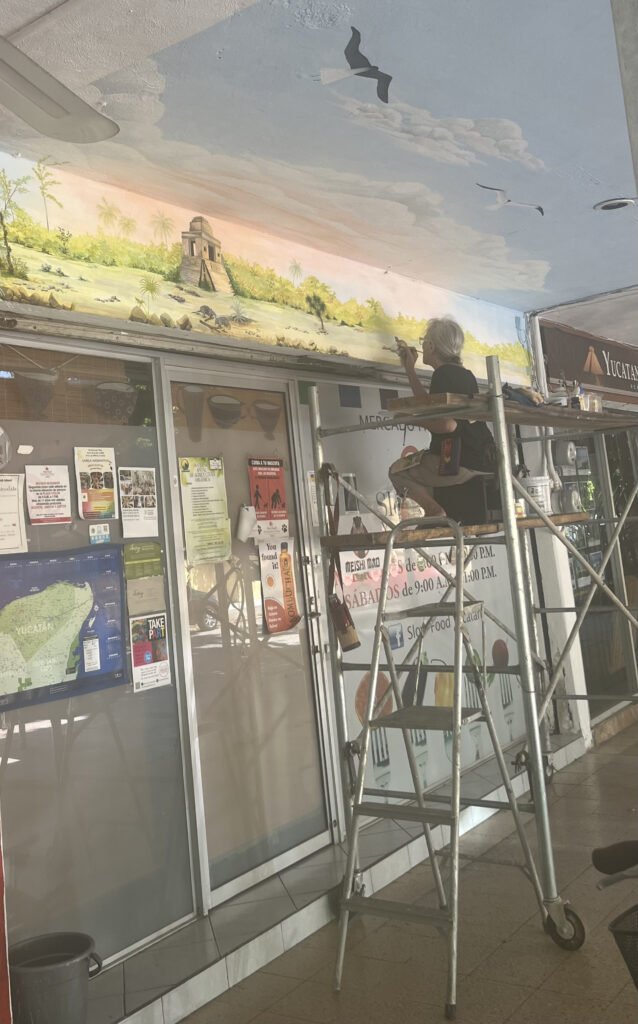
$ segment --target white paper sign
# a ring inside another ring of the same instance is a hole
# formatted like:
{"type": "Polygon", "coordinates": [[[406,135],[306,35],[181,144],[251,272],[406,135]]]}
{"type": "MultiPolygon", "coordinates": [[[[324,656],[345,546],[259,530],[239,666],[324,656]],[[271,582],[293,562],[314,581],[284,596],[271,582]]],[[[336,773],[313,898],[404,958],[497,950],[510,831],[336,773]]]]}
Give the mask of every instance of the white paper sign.
{"type": "Polygon", "coordinates": [[[123,538],[138,537],[158,537],[158,518],[156,477],[154,468],[140,467],[119,467],[118,472],[123,538]]]}
{"type": "Polygon", "coordinates": [[[11,554],[27,552],[27,544],[23,499],[24,489],[24,474],[2,474],[0,478],[0,554],[11,554]]]}
{"type": "Polygon", "coordinates": [[[30,522],[35,525],[72,523],[69,469],[66,465],[27,465],[25,469],[27,506],[30,522]]]}

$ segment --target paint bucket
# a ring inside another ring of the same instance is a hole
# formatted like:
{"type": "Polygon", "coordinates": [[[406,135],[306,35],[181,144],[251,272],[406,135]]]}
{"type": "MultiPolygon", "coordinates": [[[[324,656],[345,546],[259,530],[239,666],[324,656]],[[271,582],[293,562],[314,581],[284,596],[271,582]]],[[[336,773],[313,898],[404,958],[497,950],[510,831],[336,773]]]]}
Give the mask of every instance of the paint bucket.
{"type": "MultiPolygon", "coordinates": [[[[552,514],[551,493],[550,481],[549,477],[538,477],[530,476],[520,480],[529,495],[544,512],[551,515],[552,514]]],[[[530,509],[531,514],[534,514],[533,509],[530,509]]]]}

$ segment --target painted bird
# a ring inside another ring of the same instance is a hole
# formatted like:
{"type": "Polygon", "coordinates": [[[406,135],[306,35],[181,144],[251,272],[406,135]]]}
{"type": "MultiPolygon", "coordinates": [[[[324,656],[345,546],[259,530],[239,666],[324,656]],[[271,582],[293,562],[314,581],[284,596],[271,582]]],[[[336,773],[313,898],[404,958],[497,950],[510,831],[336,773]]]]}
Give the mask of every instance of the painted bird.
{"type": "Polygon", "coordinates": [[[320,76],[321,82],[325,85],[350,77],[356,76],[377,79],[377,96],[383,103],[388,103],[388,91],[392,76],[380,71],[378,67],[372,64],[360,51],[361,34],[355,27],[351,26],[351,37],[344,51],[345,56],[350,70],[327,68],[321,69],[320,76]]]}
{"type": "Polygon", "coordinates": [[[544,217],[544,209],[539,205],[514,201],[509,198],[504,190],[476,183],[477,187],[496,193],[496,204],[487,208],[493,210],[497,209],[501,206],[509,205],[530,208],[538,211],[544,217]]]}

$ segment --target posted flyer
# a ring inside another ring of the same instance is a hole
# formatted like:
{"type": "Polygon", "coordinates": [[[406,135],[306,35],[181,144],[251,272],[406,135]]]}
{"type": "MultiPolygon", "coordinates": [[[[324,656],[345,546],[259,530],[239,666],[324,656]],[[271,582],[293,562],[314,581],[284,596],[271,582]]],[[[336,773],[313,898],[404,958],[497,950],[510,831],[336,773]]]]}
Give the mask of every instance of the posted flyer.
{"type": "Polygon", "coordinates": [[[28,464],[25,468],[27,507],[31,524],[40,525],[72,523],[69,469],[66,465],[41,466],[28,464]]]}
{"type": "Polygon", "coordinates": [[[260,565],[265,622],[267,631],[272,634],[284,632],[293,628],[301,619],[297,604],[293,558],[294,542],[289,538],[287,541],[265,541],[259,544],[260,565]]]}
{"type": "Polygon", "coordinates": [[[284,473],[284,461],[280,458],[249,458],[248,463],[250,494],[251,503],[254,508],[257,522],[256,533],[257,537],[268,537],[274,540],[288,535],[288,517],[284,473]]]}
{"type": "Polygon", "coordinates": [[[231,533],[228,512],[223,459],[219,457],[214,458],[196,457],[179,457],[180,481],[187,560],[190,565],[222,561],[228,558],[231,552],[231,533]]]}
{"type": "Polygon", "coordinates": [[[78,496],[78,509],[81,519],[108,519],[117,518],[116,467],[114,449],[105,447],[75,447],[75,465],[78,496]]]}
{"type": "Polygon", "coordinates": [[[119,467],[118,472],[123,538],[158,536],[158,517],[156,475],[154,468],[128,467],[119,467]]]}
{"type": "Polygon", "coordinates": [[[0,554],[15,554],[27,551],[27,544],[25,520],[23,503],[24,481],[24,474],[1,474],[0,479],[0,554]]]}
{"type": "Polygon", "coordinates": [[[141,616],[130,619],[131,650],[134,692],[138,693],[149,689],[170,684],[171,678],[167,644],[167,616],[165,612],[141,616]]]}

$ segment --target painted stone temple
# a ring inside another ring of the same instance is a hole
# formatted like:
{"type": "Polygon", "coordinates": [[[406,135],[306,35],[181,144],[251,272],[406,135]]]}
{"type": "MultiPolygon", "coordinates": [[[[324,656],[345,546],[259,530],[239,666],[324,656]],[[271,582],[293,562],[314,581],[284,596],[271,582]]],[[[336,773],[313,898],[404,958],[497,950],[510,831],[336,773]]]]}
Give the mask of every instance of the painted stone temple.
{"type": "Polygon", "coordinates": [[[221,243],[214,235],[211,225],[203,216],[196,216],[190,221],[189,230],[182,232],[182,257],[180,275],[182,281],[189,284],[209,288],[214,291],[229,294],[234,294],[221,257],[221,243]]]}

